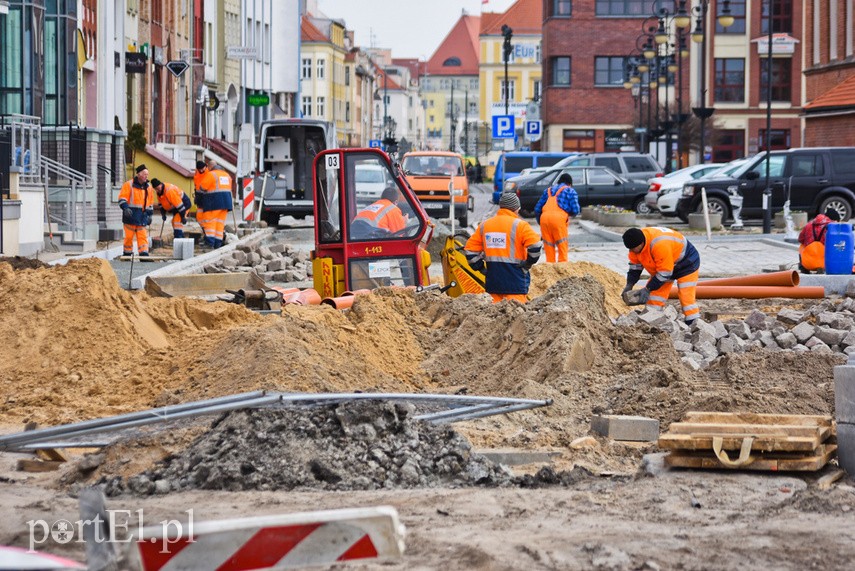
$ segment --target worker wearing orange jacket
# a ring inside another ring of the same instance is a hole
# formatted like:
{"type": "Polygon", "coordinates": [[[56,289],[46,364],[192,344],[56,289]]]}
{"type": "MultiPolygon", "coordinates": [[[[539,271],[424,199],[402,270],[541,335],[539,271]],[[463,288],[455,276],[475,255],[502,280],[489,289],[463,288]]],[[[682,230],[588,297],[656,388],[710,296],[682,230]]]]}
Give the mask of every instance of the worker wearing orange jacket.
{"type": "Polygon", "coordinates": [[[124,230],[123,255],[128,256],[133,255],[133,243],[136,238],[137,250],[140,256],[149,256],[147,226],[150,225],[153,212],[154,195],[148,183],[148,171],[145,165],[141,164],[136,169],[136,174],[133,179],[126,181],[123,185],[119,194],[118,204],[122,210],[122,221],[124,230]]]}
{"type": "Polygon", "coordinates": [[[828,208],[824,214],[819,214],[802,229],[798,237],[799,245],[799,269],[804,272],[815,271],[825,271],[825,247],[827,224],[840,221],[840,215],[834,208],[828,208]]]}
{"type": "Polygon", "coordinates": [[[699,275],[700,257],[694,246],[681,233],[666,228],[648,227],[643,229],[631,228],[623,234],[623,243],[629,250],[629,268],[623,300],[632,305],[643,304],[650,306],[664,306],[669,296],[673,281],[677,281],[679,298],[686,323],[691,324],[699,317],[699,308],[696,302],[696,289],[699,275]],[[647,270],[651,277],[645,286],[639,290],[632,289],[641,276],[642,269],[647,270]]]}
{"type": "Polygon", "coordinates": [[[227,213],[233,209],[232,192],[232,180],[230,175],[224,171],[220,170],[209,171],[205,163],[200,160],[197,164],[198,179],[195,175],[193,181],[197,184],[196,195],[196,202],[198,207],[202,209],[202,219],[197,212],[197,219],[205,234],[207,244],[215,249],[222,246],[224,242],[224,230],[227,213]]]}
{"type": "Polygon", "coordinates": [[[529,269],[537,262],[541,255],[542,243],[540,238],[530,225],[518,216],[520,205],[519,198],[513,193],[503,193],[500,199],[498,213],[482,223],[465,245],[465,254],[470,265],[477,271],[484,271],[486,276],[485,288],[495,303],[504,299],[511,299],[526,304],[530,282],[529,269]]]}
{"type": "Polygon", "coordinates": [[[167,219],[167,214],[173,214],[172,222],[173,234],[175,238],[184,238],[183,231],[187,212],[191,206],[191,201],[178,186],[168,183],[161,182],[156,177],[151,183],[158,197],[161,207],[161,213],[163,221],[167,219]]]}
{"type": "Polygon", "coordinates": [[[397,204],[400,199],[400,194],[397,188],[389,185],[383,192],[380,199],[361,210],[355,217],[351,226],[351,239],[366,239],[374,237],[381,237],[401,231],[406,227],[407,219],[397,204]]]}
{"type": "Polygon", "coordinates": [[[535,215],[541,228],[547,262],[568,262],[569,242],[569,233],[568,229],[569,217],[578,215],[580,211],[577,192],[572,187],[573,182],[570,174],[563,172],[552,186],[545,189],[534,210],[535,215]]]}

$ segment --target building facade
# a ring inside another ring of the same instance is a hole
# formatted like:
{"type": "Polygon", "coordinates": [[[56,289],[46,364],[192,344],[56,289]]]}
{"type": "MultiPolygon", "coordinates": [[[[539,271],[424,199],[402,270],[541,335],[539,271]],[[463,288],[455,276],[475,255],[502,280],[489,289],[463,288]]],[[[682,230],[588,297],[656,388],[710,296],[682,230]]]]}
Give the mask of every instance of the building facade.
{"type": "Polygon", "coordinates": [[[316,17],[309,14],[303,17],[301,28],[300,73],[300,106],[301,116],[330,122],[335,125],[339,144],[346,147],[353,138],[351,101],[345,101],[352,81],[351,67],[346,60],[352,46],[352,36],[348,34],[343,21],[316,17]]]}

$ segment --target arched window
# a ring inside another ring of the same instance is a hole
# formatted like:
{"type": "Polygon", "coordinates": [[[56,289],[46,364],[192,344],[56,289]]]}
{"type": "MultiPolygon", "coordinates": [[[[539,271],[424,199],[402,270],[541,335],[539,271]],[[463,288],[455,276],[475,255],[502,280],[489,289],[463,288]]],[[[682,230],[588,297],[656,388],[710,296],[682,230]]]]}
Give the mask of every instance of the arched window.
{"type": "Polygon", "coordinates": [[[457,57],[451,57],[446,59],[443,63],[443,67],[460,67],[461,65],[461,60],[457,57]]]}

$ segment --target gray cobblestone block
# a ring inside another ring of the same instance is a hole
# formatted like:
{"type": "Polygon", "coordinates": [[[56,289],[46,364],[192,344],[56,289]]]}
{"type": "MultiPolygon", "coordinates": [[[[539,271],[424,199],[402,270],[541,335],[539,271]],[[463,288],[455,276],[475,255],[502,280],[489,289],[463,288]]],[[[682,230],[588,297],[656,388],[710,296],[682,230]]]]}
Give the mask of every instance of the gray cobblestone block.
{"type": "Polygon", "coordinates": [[[306,273],[295,270],[287,270],[283,273],[285,273],[288,279],[285,281],[306,281],[307,277],[306,273]]]}
{"type": "Polygon", "coordinates": [[[728,332],[724,324],[720,321],[716,320],[711,323],[714,331],[713,335],[716,339],[720,339],[724,338],[728,336],[728,332]]]}
{"type": "Polygon", "coordinates": [[[812,338],[808,340],[803,344],[807,347],[812,350],[815,346],[820,345],[825,345],[827,346],[823,341],[816,337],[812,337],[812,338]]]}
{"type": "Polygon", "coordinates": [[[798,344],[798,340],[794,334],[790,332],[786,332],[776,336],[776,340],[779,346],[784,349],[792,349],[798,344]]]}
{"type": "Polygon", "coordinates": [[[843,351],[847,356],[853,354],[851,353],[855,353],[855,346],[848,346],[850,347],[846,347],[843,351]]]}
{"type": "Polygon", "coordinates": [[[670,305],[666,305],[663,310],[665,315],[668,319],[672,321],[676,321],[680,316],[680,314],[674,306],[670,305]]]}
{"type": "Polygon", "coordinates": [[[269,249],[272,253],[277,254],[281,254],[285,252],[286,250],[286,244],[280,243],[276,244],[274,244],[270,246],[269,245],[269,249]]]}
{"type": "Polygon", "coordinates": [[[809,350],[806,346],[801,344],[797,344],[796,346],[792,348],[792,352],[793,351],[797,353],[802,353],[809,352],[809,350]]]}
{"type": "Polygon", "coordinates": [[[253,252],[254,247],[252,245],[248,244],[242,244],[237,247],[237,250],[242,251],[248,254],[252,252],[253,252]]]}
{"type": "Polygon", "coordinates": [[[616,326],[627,327],[634,327],[639,321],[637,312],[633,311],[629,313],[618,317],[615,323],[616,326]]]}
{"type": "Polygon", "coordinates": [[[244,266],[239,266],[234,270],[237,272],[250,272],[254,271],[254,267],[246,265],[242,265],[244,266]]]}
{"type": "Polygon", "coordinates": [[[221,260],[221,267],[228,269],[233,269],[237,267],[238,263],[234,258],[230,257],[226,257],[221,260]]]}
{"type": "Polygon", "coordinates": [[[674,341],[674,347],[678,352],[683,353],[690,353],[693,349],[693,345],[690,343],[682,341],[674,341]]]}
{"type": "Polygon", "coordinates": [[[271,272],[267,271],[265,272],[261,272],[260,271],[259,276],[263,281],[268,282],[273,281],[274,279],[274,272],[271,272]]]}
{"type": "Polygon", "coordinates": [[[844,351],[843,350],[842,346],[838,345],[834,345],[830,347],[834,353],[841,353],[844,351]]]}
{"type": "Polygon", "coordinates": [[[726,328],[730,334],[735,335],[745,340],[749,339],[751,335],[751,331],[747,324],[743,321],[739,321],[737,322],[729,323],[725,325],[726,328]]]}
{"type": "Polygon", "coordinates": [[[761,333],[760,340],[763,344],[765,348],[777,348],[778,344],[773,335],[770,331],[762,331],[761,333]]]}
{"type": "Polygon", "coordinates": [[[855,308],[855,299],[847,297],[841,301],[837,308],[838,313],[839,312],[843,311],[848,312],[852,312],[855,308]]]}
{"type": "Polygon", "coordinates": [[[619,441],[654,442],[659,438],[659,420],[638,416],[610,415],[594,415],[591,421],[591,428],[594,433],[619,441]]]}
{"type": "Polygon", "coordinates": [[[288,281],[287,278],[287,274],[284,272],[274,272],[273,275],[272,280],[275,282],[284,282],[288,281]]]}
{"type": "Polygon", "coordinates": [[[293,255],[294,259],[298,261],[307,263],[310,262],[310,253],[306,251],[296,251],[293,255]]]}
{"type": "Polygon", "coordinates": [[[845,292],[845,294],[847,298],[855,298],[855,279],[848,281],[845,292]]]}
{"type": "Polygon", "coordinates": [[[715,327],[706,321],[700,318],[695,320],[691,326],[691,331],[694,333],[699,331],[704,332],[709,335],[714,337],[716,332],[715,327]]]}
{"type": "Polygon", "coordinates": [[[690,356],[685,356],[681,358],[681,362],[688,368],[693,371],[700,371],[701,367],[700,361],[689,357],[690,356]]]}
{"type": "Polygon", "coordinates": [[[247,253],[241,250],[236,250],[232,252],[231,257],[235,260],[237,265],[244,265],[247,260],[247,253]]]}
{"type": "Polygon", "coordinates": [[[698,330],[692,333],[691,336],[691,340],[693,345],[697,345],[703,343],[715,345],[716,339],[714,336],[707,332],[698,330]]]}
{"type": "Polygon", "coordinates": [[[203,267],[203,272],[207,274],[229,273],[227,271],[213,264],[208,264],[203,267]]]}
{"type": "Polygon", "coordinates": [[[280,259],[272,259],[267,262],[267,270],[273,272],[281,270],[285,268],[285,264],[283,259],[279,258],[280,259]]]}
{"type": "Polygon", "coordinates": [[[829,346],[839,344],[846,336],[848,332],[834,329],[827,327],[816,327],[815,337],[819,339],[829,346]]]}
{"type": "Polygon", "coordinates": [[[718,349],[721,354],[729,354],[734,353],[739,351],[739,347],[736,341],[740,338],[736,337],[725,337],[718,340],[718,349]]]}
{"type": "Polygon", "coordinates": [[[837,320],[838,314],[834,311],[824,311],[816,316],[816,323],[819,325],[831,326],[831,324],[837,320]]]}
{"type": "Polygon", "coordinates": [[[776,337],[788,331],[788,329],[784,327],[780,324],[779,324],[772,328],[771,329],[771,333],[776,337]]]}
{"type": "Polygon", "coordinates": [[[805,322],[801,322],[792,329],[791,331],[796,337],[799,343],[805,344],[806,341],[813,337],[816,331],[815,327],[809,323],[805,322]]]}
{"type": "Polygon", "coordinates": [[[275,256],[268,246],[262,246],[258,249],[258,253],[264,260],[272,260],[275,256]]]}
{"type": "Polygon", "coordinates": [[[785,308],[778,312],[777,316],[777,320],[783,323],[790,325],[795,325],[804,320],[805,312],[793,310],[794,309],[785,308]]]}
{"type": "Polygon", "coordinates": [[[821,354],[832,354],[833,352],[831,348],[823,343],[812,346],[810,350],[811,352],[821,354]]]}
{"type": "Polygon", "coordinates": [[[718,356],[718,350],[714,343],[705,342],[695,345],[695,351],[708,361],[712,361],[714,359],[718,356]]]}
{"type": "Polygon", "coordinates": [[[855,331],[849,331],[842,341],[840,342],[843,346],[847,347],[855,345],[855,331]]]}
{"type": "Polygon", "coordinates": [[[835,329],[847,331],[852,330],[855,326],[855,320],[849,317],[840,314],[836,314],[836,318],[832,322],[830,326],[835,329]]]}
{"type": "Polygon", "coordinates": [[[763,349],[764,347],[763,342],[758,339],[750,341],[747,345],[748,349],[763,349]]]}
{"type": "Polygon", "coordinates": [[[257,265],[261,263],[262,259],[261,255],[257,252],[251,252],[250,254],[249,252],[247,259],[249,264],[253,265],[253,266],[257,265]]]}
{"type": "Polygon", "coordinates": [[[762,312],[757,310],[753,310],[745,319],[745,323],[753,330],[758,330],[766,328],[766,315],[762,312]]]}
{"type": "Polygon", "coordinates": [[[661,324],[669,321],[662,310],[656,309],[648,309],[648,310],[639,314],[639,319],[651,326],[657,327],[661,324]]]}

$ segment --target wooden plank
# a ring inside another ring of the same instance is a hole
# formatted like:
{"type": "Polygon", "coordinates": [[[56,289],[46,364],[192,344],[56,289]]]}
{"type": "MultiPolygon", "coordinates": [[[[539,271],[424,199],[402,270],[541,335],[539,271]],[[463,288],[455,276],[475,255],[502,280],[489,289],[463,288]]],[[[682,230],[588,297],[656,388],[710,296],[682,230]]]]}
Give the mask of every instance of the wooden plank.
{"type": "Polygon", "coordinates": [[[831,488],[835,482],[839,480],[845,475],[845,471],[842,469],[836,469],[831,472],[823,476],[817,480],[816,485],[819,490],[827,490],[831,488]]]}
{"type": "Polygon", "coordinates": [[[705,469],[715,469],[761,471],[816,471],[824,467],[836,451],[837,447],[833,445],[823,445],[817,451],[816,455],[802,456],[775,454],[761,454],[750,464],[746,466],[734,467],[724,466],[712,453],[702,454],[678,451],[673,451],[665,457],[665,464],[670,467],[705,469]]]}
{"type": "Polygon", "coordinates": [[[44,448],[42,449],[37,449],[35,452],[37,456],[43,460],[52,461],[66,462],[67,458],[55,448],[44,448]]]}
{"type": "Polygon", "coordinates": [[[678,422],[670,424],[668,433],[687,434],[705,434],[714,435],[737,434],[757,434],[786,437],[790,436],[805,437],[818,436],[824,440],[831,435],[831,427],[779,425],[749,424],[714,424],[678,422]]]}
{"type": "MultiPolygon", "coordinates": [[[[772,451],[811,452],[817,449],[822,442],[819,437],[787,437],[783,438],[762,435],[755,438],[752,444],[752,450],[761,451],[772,451]]],[[[666,433],[659,437],[658,447],[671,450],[677,449],[694,450],[713,450],[713,436],[700,434],[687,435],[666,433]]],[[[740,450],[745,437],[755,436],[751,434],[743,435],[724,435],[722,449],[732,451],[740,450]]]]}
{"type": "Polygon", "coordinates": [[[735,413],[688,411],[680,422],[723,424],[763,424],[809,426],[831,426],[833,421],[832,415],[800,415],[778,414],[762,414],[745,412],[735,413]]]}
{"type": "Polygon", "coordinates": [[[119,256],[118,260],[124,261],[147,262],[151,262],[172,261],[176,259],[172,256],[131,256],[119,256]]]}
{"type": "Polygon", "coordinates": [[[17,470],[27,472],[46,472],[59,470],[58,469],[65,463],[60,461],[47,461],[31,459],[19,459],[17,463],[17,470]]]}

